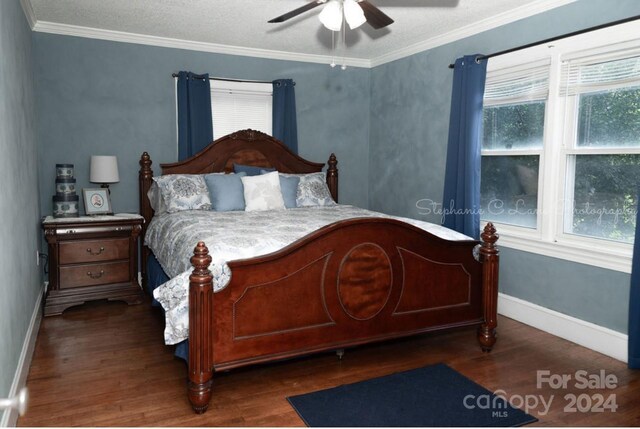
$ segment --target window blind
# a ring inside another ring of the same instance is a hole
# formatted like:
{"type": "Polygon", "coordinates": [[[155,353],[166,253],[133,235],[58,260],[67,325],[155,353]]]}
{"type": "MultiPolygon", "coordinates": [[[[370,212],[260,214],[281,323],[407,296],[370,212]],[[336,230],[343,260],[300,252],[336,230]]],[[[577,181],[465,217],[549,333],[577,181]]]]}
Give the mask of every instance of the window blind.
{"type": "Polygon", "coordinates": [[[560,96],[569,96],[582,93],[602,91],[624,87],[640,86],[640,48],[604,55],[599,55],[570,59],[566,59],[562,61],[560,92],[560,96]]]}
{"type": "Polygon", "coordinates": [[[550,60],[546,59],[532,63],[526,64],[520,66],[504,68],[496,70],[490,70],[487,74],[484,97],[484,105],[506,104],[527,101],[547,99],[549,91],[549,84],[550,60]]]}
{"type": "Polygon", "coordinates": [[[214,140],[236,131],[249,128],[272,135],[272,84],[266,84],[227,82],[216,82],[212,81],[211,94],[212,115],[214,140]]]}

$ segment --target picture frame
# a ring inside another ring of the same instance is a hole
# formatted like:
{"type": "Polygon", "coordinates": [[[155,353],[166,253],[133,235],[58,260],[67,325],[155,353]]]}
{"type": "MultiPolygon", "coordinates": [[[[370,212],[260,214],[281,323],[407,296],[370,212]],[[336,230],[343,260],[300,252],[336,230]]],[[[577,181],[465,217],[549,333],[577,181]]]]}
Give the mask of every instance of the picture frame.
{"type": "Polygon", "coordinates": [[[85,212],[87,216],[104,215],[108,215],[113,213],[109,192],[108,188],[83,188],[83,196],[85,212]]]}

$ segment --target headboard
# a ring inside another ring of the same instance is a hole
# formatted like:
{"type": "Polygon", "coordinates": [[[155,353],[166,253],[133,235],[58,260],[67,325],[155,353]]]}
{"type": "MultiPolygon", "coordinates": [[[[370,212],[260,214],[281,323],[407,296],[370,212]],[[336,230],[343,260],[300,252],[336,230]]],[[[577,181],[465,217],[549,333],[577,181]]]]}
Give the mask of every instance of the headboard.
{"type": "MultiPolygon", "coordinates": [[[[273,137],[259,131],[248,129],[238,131],[218,139],[210,144],[200,152],[189,158],[179,162],[160,165],[162,175],[169,174],[205,174],[215,172],[233,172],[233,163],[261,167],[274,168],[281,172],[299,174],[321,172],[325,164],[312,162],[304,159],[290,151],[283,143],[273,137]]],[[[139,188],[140,211],[145,220],[142,231],[142,239],[143,243],[147,227],[154,215],[147,194],[153,180],[152,161],[150,155],[145,151],[140,158],[139,188]]],[[[338,202],[338,173],[336,156],[332,153],[328,161],[327,178],[327,184],[334,200],[338,202]]],[[[143,245],[142,260],[142,268],[143,278],[146,283],[146,261],[149,250],[143,245]]]]}

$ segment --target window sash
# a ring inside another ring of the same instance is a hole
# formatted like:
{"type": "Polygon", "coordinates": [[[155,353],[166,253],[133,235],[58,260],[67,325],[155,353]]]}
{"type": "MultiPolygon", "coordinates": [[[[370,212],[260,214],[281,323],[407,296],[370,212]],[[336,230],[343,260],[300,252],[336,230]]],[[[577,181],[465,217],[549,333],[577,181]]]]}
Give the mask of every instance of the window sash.
{"type": "Polygon", "coordinates": [[[560,100],[561,109],[564,113],[562,144],[562,153],[563,157],[570,155],[593,154],[593,155],[640,154],[640,146],[635,147],[631,146],[578,146],[578,139],[579,113],[579,94],[559,98],[560,100]]]}

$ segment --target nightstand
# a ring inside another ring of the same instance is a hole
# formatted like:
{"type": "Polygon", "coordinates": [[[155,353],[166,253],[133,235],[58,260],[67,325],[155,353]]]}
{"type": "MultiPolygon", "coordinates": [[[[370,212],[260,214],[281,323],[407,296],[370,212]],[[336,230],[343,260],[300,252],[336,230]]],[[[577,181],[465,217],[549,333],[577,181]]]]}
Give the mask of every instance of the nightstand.
{"type": "Polygon", "coordinates": [[[138,282],[138,240],[144,220],[142,216],[135,214],[118,214],[111,216],[103,216],[68,218],[55,218],[48,216],[41,222],[48,245],[49,263],[49,284],[45,299],[44,316],[58,315],[71,306],[81,305],[87,301],[102,299],[125,301],[129,304],[139,304],[142,300],[142,291],[138,282]]]}

